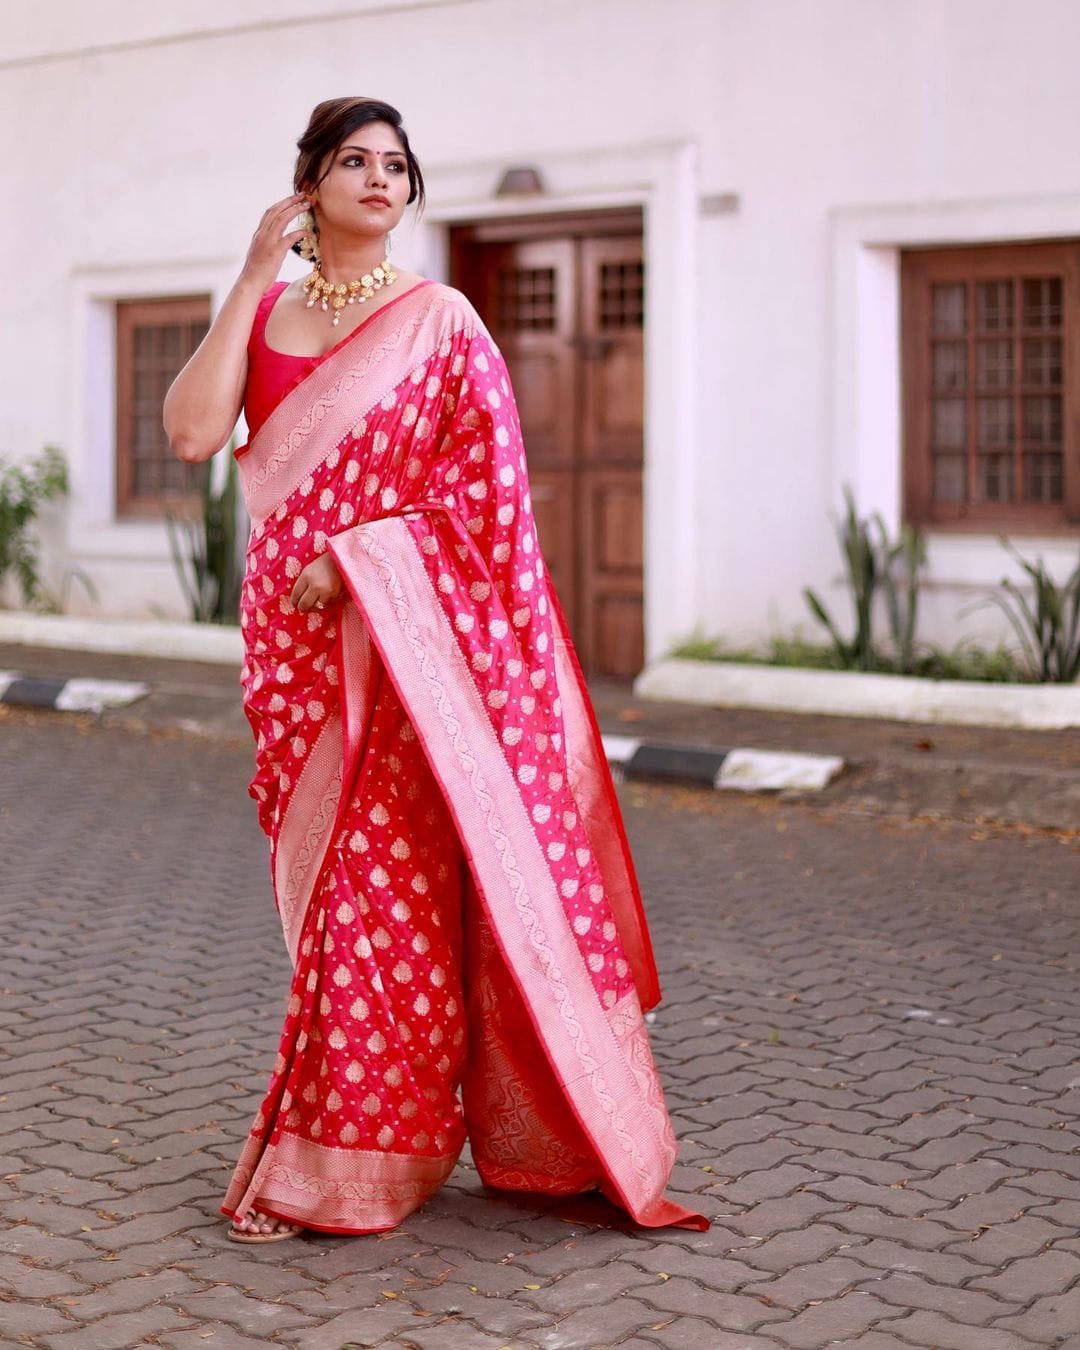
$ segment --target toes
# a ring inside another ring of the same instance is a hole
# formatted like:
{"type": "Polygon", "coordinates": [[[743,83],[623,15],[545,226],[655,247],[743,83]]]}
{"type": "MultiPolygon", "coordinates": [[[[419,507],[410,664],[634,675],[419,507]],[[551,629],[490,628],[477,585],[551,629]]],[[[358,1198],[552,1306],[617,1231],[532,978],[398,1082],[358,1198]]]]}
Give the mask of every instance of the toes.
{"type": "Polygon", "coordinates": [[[241,1219],[233,1219],[233,1226],[237,1231],[268,1235],[278,1231],[287,1232],[291,1235],[302,1231],[302,1225],[288,1221],[280,1220],[275,1217],[252,1209],[241,1219]]]}

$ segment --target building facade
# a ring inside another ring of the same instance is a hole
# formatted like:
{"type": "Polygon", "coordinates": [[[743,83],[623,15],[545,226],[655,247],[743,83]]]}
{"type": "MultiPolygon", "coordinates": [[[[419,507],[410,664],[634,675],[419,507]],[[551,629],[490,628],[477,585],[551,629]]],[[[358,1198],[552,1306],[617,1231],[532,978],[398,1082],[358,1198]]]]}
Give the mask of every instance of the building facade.
{"type": "Polygon", "coordinates": [[[46,520],[52,579],[75,567],[92,579],[97,598],[72,585],[70,609],[127,616],[184,615],[162,514],[189,486],[161,456],[158,404],[170,371],[229,291],[262,210],[289,192],[295,141],[317,100],[368,92],[400,107],[428,179],[429,209],[393,240],[398,262],[466,289],[508,354],[522,408],[542,538],[591,668],[624,675],[697,629],[741,643],[812,626],[800,591],[811,584],[845,612],[833,523],[849,485],[862,512],[922,526],[930,540],[922,635],[943,642],[1000,631],[992,613],[967,609],[1014,567],[999,536],[1064,573],[1075,560],[1080,529],[1080,162],[1072,151],[1080,91],[1071,68],[1080,37],[1080,7],[1062,0],[669,0],[470,0],[174,0],[169,5],[53,0],[4,25],[0,102],[15,246],[1,298],[0,456],[27,457],[48,442],[62,447],[73,475],[71,499],[46,520]]]}

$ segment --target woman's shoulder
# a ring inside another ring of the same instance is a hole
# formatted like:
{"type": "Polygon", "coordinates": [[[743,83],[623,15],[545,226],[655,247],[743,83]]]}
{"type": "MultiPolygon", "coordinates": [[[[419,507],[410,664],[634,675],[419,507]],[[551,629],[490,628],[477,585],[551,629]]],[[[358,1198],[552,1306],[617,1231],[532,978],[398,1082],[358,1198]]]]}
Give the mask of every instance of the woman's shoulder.
{"type": "Polygon", "coordinates": [[[289,285],[288,281],[279,280],[272,284],[268,290],[262,295],[255,312],[249,342],[249,347],[259,339],[264,339],[264,333],[270,312],[281,295],[289,285]]]}

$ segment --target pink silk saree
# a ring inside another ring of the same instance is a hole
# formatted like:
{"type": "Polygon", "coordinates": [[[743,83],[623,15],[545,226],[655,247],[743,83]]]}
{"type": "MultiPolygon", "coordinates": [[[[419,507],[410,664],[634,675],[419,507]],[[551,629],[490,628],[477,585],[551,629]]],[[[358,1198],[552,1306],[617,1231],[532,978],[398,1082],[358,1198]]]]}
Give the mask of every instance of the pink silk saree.
{"type": "Polygon", "coordinates": [[[467,1134],[478,1175],[488,1186],[557,1196],[599,1190],[643,1226],[707,1227],[707,1221],[663,1196],[677,1152],[641,1013],[659,999],[656,971],[616,800],[586,691],[535,536],[519,422],[502,357],[461,293],[425,282],[378,310],[283,397],[238,462],[252,527],[242,604],[244,705],[258,744],[251,790],[270,841],[274,894],[294,972],[279,1054],[221,1208],[238,1219],[253,1208],[320,1230],[355,1234],[392,1228],[434,1192],[452,1171],[467,1134]],[[348,594],[326,610],[300,613],[287,598],[302,567],[329,548],[348,594]]]}

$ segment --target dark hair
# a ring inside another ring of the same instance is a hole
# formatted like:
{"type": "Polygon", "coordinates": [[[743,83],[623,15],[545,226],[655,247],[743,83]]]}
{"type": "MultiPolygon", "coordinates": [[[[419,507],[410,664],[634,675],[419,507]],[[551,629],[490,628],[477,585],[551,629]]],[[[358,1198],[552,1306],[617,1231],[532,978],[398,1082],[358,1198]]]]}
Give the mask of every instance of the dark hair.
{"type": "Polygon", "coordinates": [[[400,141],[406,160],[410,191],[408,203],[418,202],[418,210],[422,210],[426,199],[424,182],[419,164],[411,149],[399,112],[386,102],[364,97],[352,97],[327,100],[318,104],[312,112],[307,128],[297,143],[299,151],[294,172],[294,191],[315,187],[329,174],[330,165],[325,162],[352,133],[365,124],[383,122],[391,126],[400,141]]]}

